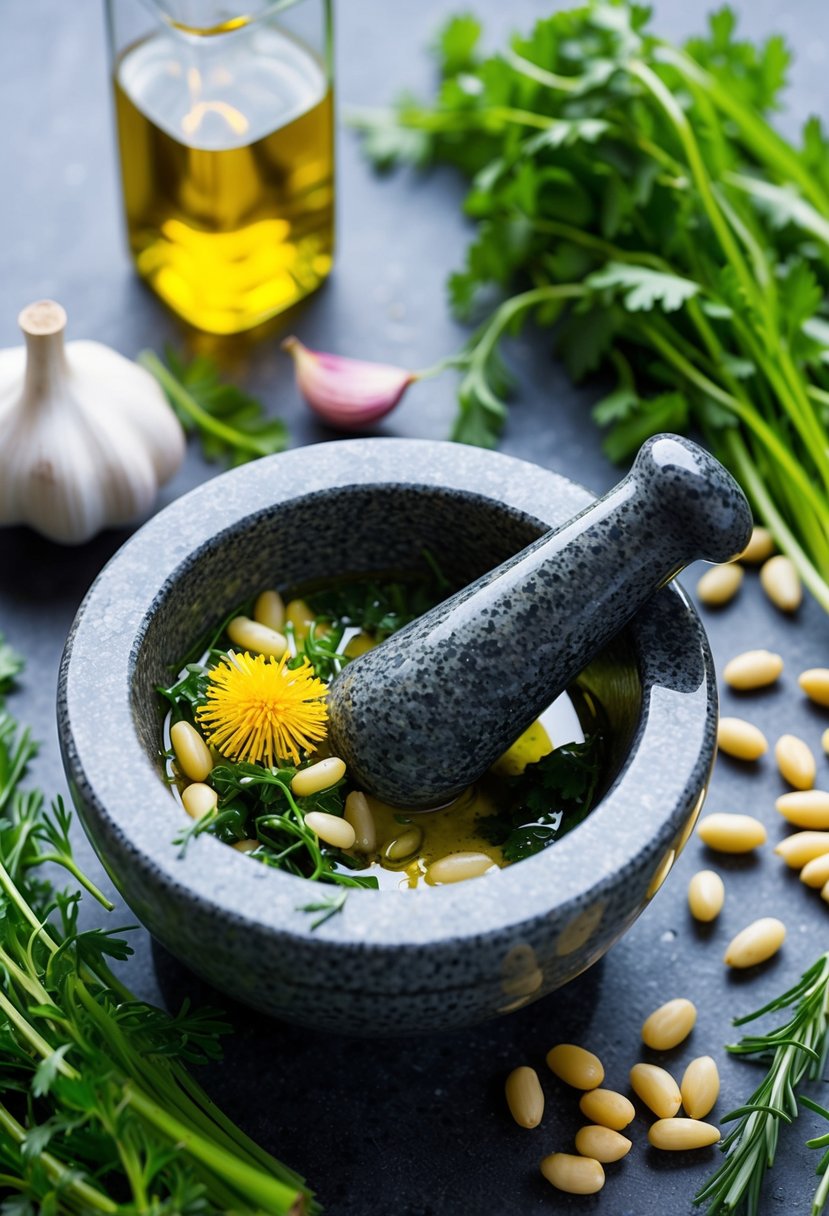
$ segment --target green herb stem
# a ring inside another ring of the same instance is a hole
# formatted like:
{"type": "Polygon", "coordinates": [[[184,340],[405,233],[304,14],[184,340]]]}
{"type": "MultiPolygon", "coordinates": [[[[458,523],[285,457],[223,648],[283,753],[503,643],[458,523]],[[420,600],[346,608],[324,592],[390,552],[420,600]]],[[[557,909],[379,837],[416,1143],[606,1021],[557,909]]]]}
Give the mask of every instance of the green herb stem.
{"type": "Polygon", "coordinates": [[[789,144],[757,113],[740,101],[737,91],[724,87],[712,73],[706,71],[686,52],[661,40],[656,51],[658,59],[673,66],[689,81],[693,81],[738,127],[743,137],[760,162],[771,165],[781,179],[794,181],[800,190],[819,210],[826,212],[829,207],[829,196],[806,169],[789,144]]]}
{"type": "Polygon", "coordinates": [[[764,312],[764,302],[758,294],[755,280],[748,270],[738,246],[716,200],[702,156],[687,117],[665,84],[647,64],[633,60],[629,66],[630,73],[640,80],[658,103],[674,128],[683,148],[705,211],[729,264],[733,266],[739,278],[747,299],[752,300],[760,313],[764,312]]]}
{"type": "Polygon", "coordinates": [[[138,355],[137,362],[149,371],[158,381],[167,394],[185,414],[189,416],[200,430],[214,436],[233,448],[258,456],[267,454],[269,449],[263,446],[255,437],[246,435],[209,414],[195,399],[163,363],[153,351],[145,350],[138,355]]]}

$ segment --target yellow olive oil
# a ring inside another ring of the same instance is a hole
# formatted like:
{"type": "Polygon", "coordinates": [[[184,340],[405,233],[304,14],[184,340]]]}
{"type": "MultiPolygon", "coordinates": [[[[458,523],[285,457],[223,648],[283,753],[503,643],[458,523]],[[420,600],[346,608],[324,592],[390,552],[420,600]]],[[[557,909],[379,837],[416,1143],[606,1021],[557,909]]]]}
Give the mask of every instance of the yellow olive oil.
{"type": "Polygon", "coordinates": [[[244,331],[287,309],[319,286],[331,269],[333,246],[333,97],[323,65],[307,48],[272,25],[254,25],[200,40],[195,57],[193,36],[166,30],[130,47],[119,60],[115,74],[116,111],[129,245],[139,273],[174,311],[197,328],[222,335],[244,331]]]}

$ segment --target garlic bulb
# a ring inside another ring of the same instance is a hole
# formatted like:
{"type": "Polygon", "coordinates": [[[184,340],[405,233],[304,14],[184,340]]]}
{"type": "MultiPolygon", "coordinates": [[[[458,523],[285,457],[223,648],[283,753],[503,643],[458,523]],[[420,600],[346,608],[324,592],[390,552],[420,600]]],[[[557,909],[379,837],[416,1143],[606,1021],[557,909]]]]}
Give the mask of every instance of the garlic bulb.
{"type": "Polygon", "coordinates": [[[126,524],[148,512],[160,486],[174,474],[183,460],[185,442],[182,429],[154,378],[141,367],[106,346],[92,341],[75,341],[64,345],[65,310],[54,301],[40,301],[25,308],[18,318],[27,346],[0,351],[0,524],[26,523],[53,540],[71,544],[87,540],[104,527],[126,524]]]}

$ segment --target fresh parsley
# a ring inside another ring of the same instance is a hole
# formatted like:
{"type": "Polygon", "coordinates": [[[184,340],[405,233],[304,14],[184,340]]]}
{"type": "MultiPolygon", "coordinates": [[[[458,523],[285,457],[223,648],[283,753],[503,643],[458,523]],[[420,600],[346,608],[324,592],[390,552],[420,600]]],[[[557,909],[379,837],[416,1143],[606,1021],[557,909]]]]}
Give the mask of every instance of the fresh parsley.
{"type": "Polygon", "coordinates": [[[625,461],[649,434],[695,427],[740,480],[754,507],[825,610],[829,603],[829,139],[817,118],[809,119],[798,142],[784,140],[768,119],[786,82],[790,54],[779,36],[758,44],[737,37],[735,15],[726,7],[711,15],[707,33],[677,47],[650,29],[650,9],[627,0],[589,0],[584,6],[550,15],[491,55],[480,50],[480,25],[470,14],[451,19],[434,42],[440,80],[433,101],[403,96],[391,110],[356,114],[367,154],[379,168],[450,163],[471,182],[464,206],[475,230],[463,264],[447,281],[454,314],[479,326],[456,364],[463,367],[454,439],[494,447],[505,422],[510,385],[500,354],[505,341],[530,321],[551,333],[550,344],[576,381],[598,369],[614,375],[617,387],[594,408],[611,458],[625,461]]]}
{"type": "Polygon", "coordinates": [[[283,451],[288,444],[288,431],[282,419],[266,417],[262,404],[237,386],[222,380],[216,365],[208,356],[198,356],[187,365],[170,348],[165,350],[166,364],[152,351],[143,351],[137,359],[158,381],[186,432],[199,434],[205,459],[212,461],[223,460],[231,466],[239,465],[255,458],[283,451]]]}

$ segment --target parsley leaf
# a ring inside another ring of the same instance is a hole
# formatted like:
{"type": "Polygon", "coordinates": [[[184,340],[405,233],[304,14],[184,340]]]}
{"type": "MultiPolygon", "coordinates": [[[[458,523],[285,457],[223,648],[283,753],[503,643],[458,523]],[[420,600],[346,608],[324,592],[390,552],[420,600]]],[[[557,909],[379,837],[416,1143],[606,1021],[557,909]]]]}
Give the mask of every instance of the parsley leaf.
{"type": "Polygon", "coordinates": [[[610,261],[602,270],[590,274],[585,281],[587,287],[596,290],[617,290],[621,297],[627,310],[633,312],[650,310],[657,304],[667,312],[678,310],[689,299],[698,294],[700,287],[698,283],[680,276],[652,270],[646,267],[610,261]]]}
{"type": "Polygon", "coordinates": [[[289,442],[287,428],[282,420],[266,417],[260,402],[236,386],[223,381],[214,362],[205,356],[198,356],[187,365],[167,347],[167,366],[152,351],[143,351],[137,360],[157,379],[187,433],[199,433],[204,457],[210,461],[224,460],[232,467],[255,458],[283,451],[289,442]]]}

